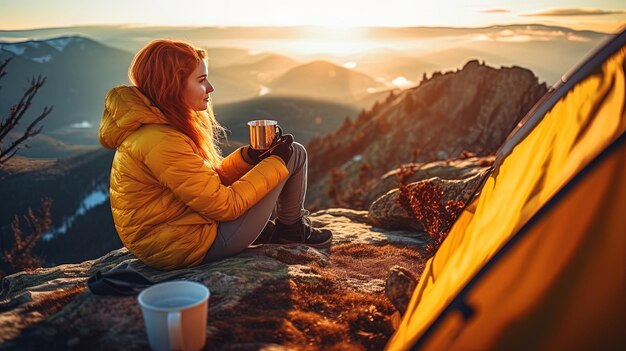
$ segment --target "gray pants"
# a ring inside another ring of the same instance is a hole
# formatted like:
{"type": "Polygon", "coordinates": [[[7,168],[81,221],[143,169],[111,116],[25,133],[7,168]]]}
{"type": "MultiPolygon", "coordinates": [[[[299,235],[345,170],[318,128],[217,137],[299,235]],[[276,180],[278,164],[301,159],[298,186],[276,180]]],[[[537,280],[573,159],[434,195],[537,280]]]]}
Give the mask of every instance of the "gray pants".
{"type": "Polygon", "coordinates": [[[286,166],[289,171],[289,177],[280,183],[260,201],[235,220],[220,222],[218,226],[217,236],[205,257],[205,262],[211,261],[234,255],[246,249],[259,235],[270,218],[275,208],[278,219],[284,224],[293,224],[305,214],[304,203],[307,186],[307,176],[308,162],[306,149],[299,143],[293,142],[293,153],[286,166]]]}

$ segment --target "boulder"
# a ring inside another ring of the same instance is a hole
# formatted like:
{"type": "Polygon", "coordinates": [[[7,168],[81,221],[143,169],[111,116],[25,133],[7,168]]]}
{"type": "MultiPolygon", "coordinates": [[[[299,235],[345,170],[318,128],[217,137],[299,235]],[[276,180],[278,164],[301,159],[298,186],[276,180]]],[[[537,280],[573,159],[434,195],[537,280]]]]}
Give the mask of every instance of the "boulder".
{"type": "Polygon", "coordinates": [[[405,312],[418,281],[413,273],[405,268],[399,266],[395,266],[391,268],[390,274],[386,282],[385,293],[401,315],[405,312]]]}

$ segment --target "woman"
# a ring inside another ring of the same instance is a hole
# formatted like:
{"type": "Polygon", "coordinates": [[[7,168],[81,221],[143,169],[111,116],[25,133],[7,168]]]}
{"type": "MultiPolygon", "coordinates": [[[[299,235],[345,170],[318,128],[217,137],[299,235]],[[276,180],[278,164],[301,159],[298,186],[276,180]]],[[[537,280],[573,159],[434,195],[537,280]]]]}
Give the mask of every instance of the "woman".
{"type": "Polygon", "coordinates": [[[110,177],[110,198],[113,217],[117,231],[123,243],[132,253],[149,266],[160,269],[172,269],[192,266],[233,255],[247,248],[263,231],[273,233],[272,242],[289,244],[300,243],[320,248],[330,246],[332,234],[328,229],[312,228],[307,211],[303,207],[307,184],[307,155],[304,147],[287,134],[271,152],[265,155],[245,145],[224,158],[218,146],[218,138],[224,131],[213,115],[209,94],[214,90],[207,77],[206,52],[182,41],[154,40],[137,53],[128,72],[133,86],[116,86],[107,95],[99,132],[100,143],[107,148],[116,149],[110,177]],[[277,226],[268,221],[276,205],[277,211],[277,226]]]}

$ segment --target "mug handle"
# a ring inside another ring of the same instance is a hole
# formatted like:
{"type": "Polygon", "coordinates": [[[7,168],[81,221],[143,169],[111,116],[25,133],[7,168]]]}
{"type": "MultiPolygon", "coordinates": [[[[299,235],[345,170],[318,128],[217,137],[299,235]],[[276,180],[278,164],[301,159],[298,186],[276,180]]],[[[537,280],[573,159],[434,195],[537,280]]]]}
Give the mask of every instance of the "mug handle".
{"type": "Polygon", "coordinates": [[[283,131],[281,127],[278,125],[276,125],[277,130],[278,130],[276,134],[272,143],[269,148],[261,153],[258,157],[260,158],[270,153],[278,146],[279,146],[279,142],[281,141],[283,135],[283,131]]]}
{"type": "Polygon", "coordinates": [[[275,143],[281,139],[283,135],[283,131],[281,127],[277,124],[276,123],[276,128],[277,130],[273,143],[275,143]]]}
{"type": "Polygon", "coordinates": [[[170,349],[175,350],[179,350],[184,349],[183,345],[183,341],[181,325],[181,312],[168,312],[168,329],[170,345],[170,349]]]}

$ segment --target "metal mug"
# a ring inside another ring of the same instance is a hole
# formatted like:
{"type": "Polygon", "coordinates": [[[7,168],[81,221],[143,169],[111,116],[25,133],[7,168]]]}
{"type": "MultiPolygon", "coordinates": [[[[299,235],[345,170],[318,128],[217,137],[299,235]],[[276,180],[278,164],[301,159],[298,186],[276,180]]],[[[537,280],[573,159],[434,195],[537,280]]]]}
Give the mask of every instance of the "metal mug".
{"type": "Polygon", "coordinates": [[[248,122],[249,138],[251,148],[257,150],[267,150],[282,137],[283,133],[282,129],[275,120],[254,120],[248,122]]]}

